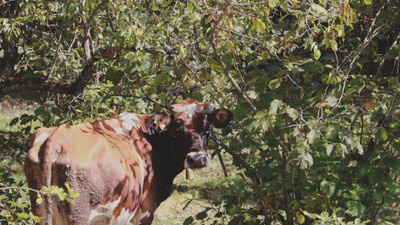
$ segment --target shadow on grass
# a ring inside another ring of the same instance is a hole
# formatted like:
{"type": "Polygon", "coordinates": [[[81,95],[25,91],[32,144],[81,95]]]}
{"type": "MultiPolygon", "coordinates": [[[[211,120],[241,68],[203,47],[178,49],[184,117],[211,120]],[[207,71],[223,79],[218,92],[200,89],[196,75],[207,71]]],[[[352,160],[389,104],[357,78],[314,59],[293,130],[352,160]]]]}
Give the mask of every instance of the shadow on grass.
{"type": "Polygon", "coordinates": [[[5,159],[9,159],[13,161],[15,162],[13,163],[22,163],[24,159],[25,155],[29,148],[29,135],[22,134],[18,132],[7,132],[1,131],[0,134],[0,161],[3,161],[5,159]]]}

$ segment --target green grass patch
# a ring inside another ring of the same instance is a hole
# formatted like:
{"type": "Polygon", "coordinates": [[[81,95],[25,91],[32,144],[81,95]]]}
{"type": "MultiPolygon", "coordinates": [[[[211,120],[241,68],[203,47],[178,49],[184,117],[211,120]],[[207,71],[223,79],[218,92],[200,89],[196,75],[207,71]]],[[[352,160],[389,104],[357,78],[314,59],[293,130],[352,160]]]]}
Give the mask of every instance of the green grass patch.
{"type": "MultiPolygon", "coordinates": [[[[168,199],[161,203],[155,214],[155,218],[153,224],[157,225],[168,224],[223,224],[224,216],[227,212],[223,206],[226,201],[226,196],[232,194],[226,183],[222,168],[217,157],[214,157],[211,162],[209,167],[194,171],[194,180],[187,180],[185,177],[185,170],[174,179],[173,193],[168,199]]],[[[224,162],[227,168],[228,174],[232,177],[237,177],[235,167],[231,164],[232,160],[228,155],[223,155],[224,162]]]]}

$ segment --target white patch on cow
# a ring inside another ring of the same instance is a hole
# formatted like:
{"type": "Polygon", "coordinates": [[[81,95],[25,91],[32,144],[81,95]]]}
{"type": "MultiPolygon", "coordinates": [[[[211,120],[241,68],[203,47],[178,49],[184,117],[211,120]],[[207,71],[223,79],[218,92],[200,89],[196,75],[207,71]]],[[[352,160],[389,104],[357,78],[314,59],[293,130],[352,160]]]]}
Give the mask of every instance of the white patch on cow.
{"type": "Polygon", "coordinates": [[[124,225],[128,223],[133,217],[136,213],[136,210],[132,212],[129,212],[129,210],[124,208],[121,212],[119,216],[116,218],[115,219],[112,224],[116,224],[117,225],[122,224],[120,225],[124,224],[124,225]]]}
{"type": "Polygon", "coordinates": [[[179,113],[184,112],[182,113],[186,113],[189,117],[191,117],[196,113],[197,109],[197,104],[195,103],[191,103],[193,104],[190,104],[182,106],[175,106],[174,104],[173,109],[173,111],[179,113]]]}
{"type": "Polygon", "coordinates": [[[122,120],[123,121],[122,126],[123,129],[131,131],[134,127],[136,127],[140,128],[139,120],[136,114],[134,113],[130,113],[124,112],[126,113],[121,113],[119,116],[122,120]]]}
{"type": "Polygon", "coordinates": [[[45,132],[43,133],[37,137],[35,139],[33,145],[34,145],[41,142],[45,141],[49,136],[49,134],[45,132]]]}
{"type": "Polygon", "coordinates": [[[205,104],[204,102],[204,107],[202,111],[203,114],[209,114],[213,112],[213,109],[214,107],[212,103],[206,102],[205,104]]]}
{"type": "Polygon", "coordinates": [[[133,217],[136,213],[136,210],[130,213],[128,209],[123,208],[119,216],[115,218],[113,215],[113,210],[117,207],[121,200],[120,196],[116,201],[110,202],[107,203],[103,205],[99,205],[91,211],[89,218],[89,225],[99,225],[103,224],[112,225],[124,225],[128,223],[133,217]]]}
{"type": "Polygon", "coordinates": [[[135,127],[140,128],[140,125],[139,120],[136,114],[134,113],[130,113],[126,112],[120,114],[119,117],[122,121],[122,127],[116,127],[114,128],[115,132],[116,132],[125,136],[130,137],[129,135],[130,133],[135,127]]]}
{"type": "Polygon", "coordinates": [[[113,129],[115,130],[115,132],[123,135],[129,138],[130,137],[128,132],[125,132],[121,129],[123,128],[117,127],[113,129]]]}
{"type": "Polygon", "coordinates": [[[141,224],[141,220],[145,218],[146,217],[150,217],[151,215],[151,213],[149,211],[143,212],[142,209],[139,209],[136,214],[134,218],[129,222],[133,223],[135,225],[139,225],[141,224]]]}

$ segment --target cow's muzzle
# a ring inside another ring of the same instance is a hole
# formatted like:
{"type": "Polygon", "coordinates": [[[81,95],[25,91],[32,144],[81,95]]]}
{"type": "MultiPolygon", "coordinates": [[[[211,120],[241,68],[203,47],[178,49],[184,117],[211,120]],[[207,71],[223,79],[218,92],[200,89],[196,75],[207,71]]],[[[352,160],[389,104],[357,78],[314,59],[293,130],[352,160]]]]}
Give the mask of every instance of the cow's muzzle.
{"type": "Polygon", "coordinates": [[[188,154],[187,155],[184,162],[184,167],[187,168],[200,168],[208,166],[209,162],[209,158],[207,153],[204,151],[200,151],[198,152],[191,152],[188,154]]]}

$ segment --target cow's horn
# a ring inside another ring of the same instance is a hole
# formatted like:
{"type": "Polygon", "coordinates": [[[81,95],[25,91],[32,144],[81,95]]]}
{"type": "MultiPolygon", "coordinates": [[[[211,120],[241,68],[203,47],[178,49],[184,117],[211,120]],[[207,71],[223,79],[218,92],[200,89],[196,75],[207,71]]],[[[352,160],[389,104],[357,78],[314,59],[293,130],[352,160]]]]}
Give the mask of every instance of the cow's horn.
{"type": "Polygon", "coordinates": [[[190,168],[186,168],[186,179],[190,180],[193,179],[193,170],[190,168]]]}

